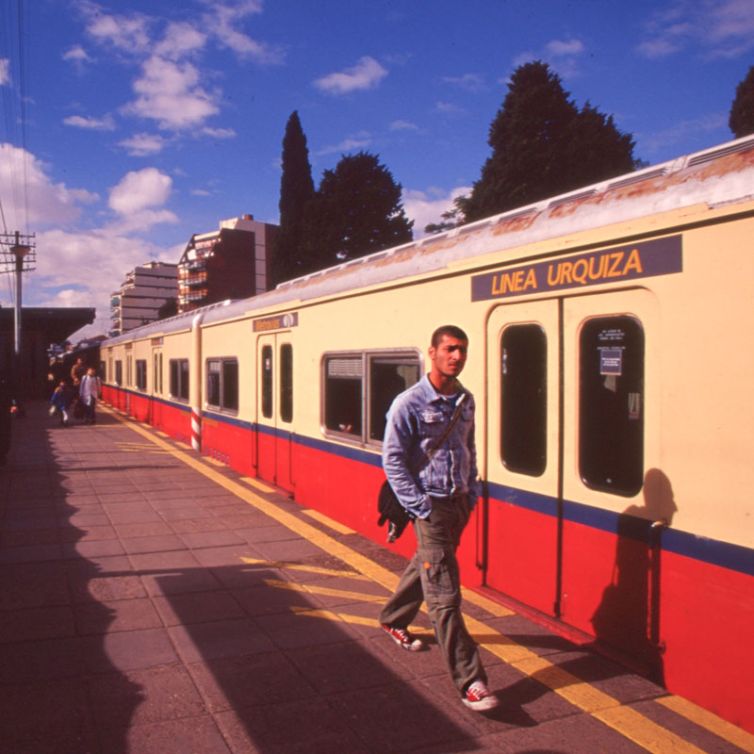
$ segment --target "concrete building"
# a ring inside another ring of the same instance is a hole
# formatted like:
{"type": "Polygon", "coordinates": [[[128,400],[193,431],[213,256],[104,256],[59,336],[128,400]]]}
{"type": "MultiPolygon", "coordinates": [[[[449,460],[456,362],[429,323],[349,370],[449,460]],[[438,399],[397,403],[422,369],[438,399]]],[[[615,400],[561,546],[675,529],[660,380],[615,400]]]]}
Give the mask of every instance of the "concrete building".
{"type": "Polygon", "coordinates": [[[111,314],[112,324],[111,335],[118,335],[136,327],[158,319],[160,309],[168,302],[177,298],[177,265],[173,263],[156,262],[152,261],[138,267],[127,274],[120,290],[113,293],[111,299],[111,314]]]}
{"type": "Polygon", "coordinates": [[[250,214],[220,222],[218,230],[192,236],[178,264],[178,313],[186,312],[217,301],[250,297],[269,290],[271,249],[278,226],[255,221],[250,214]]]}

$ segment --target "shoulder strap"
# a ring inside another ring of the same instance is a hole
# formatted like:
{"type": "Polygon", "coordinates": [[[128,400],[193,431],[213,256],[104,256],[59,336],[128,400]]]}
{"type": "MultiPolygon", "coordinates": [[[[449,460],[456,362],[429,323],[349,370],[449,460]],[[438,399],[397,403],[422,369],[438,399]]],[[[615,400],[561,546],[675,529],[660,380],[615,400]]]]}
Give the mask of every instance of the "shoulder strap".
{"type": "Polygon", "coordinates": [[[452,430],[460,417],[462,405],[468,394],[464,389],[459,396],[452,416],[443,434],[435,444],[426,451],[427,458],[431,460],[432,457],[448,438],[452,430]]]}

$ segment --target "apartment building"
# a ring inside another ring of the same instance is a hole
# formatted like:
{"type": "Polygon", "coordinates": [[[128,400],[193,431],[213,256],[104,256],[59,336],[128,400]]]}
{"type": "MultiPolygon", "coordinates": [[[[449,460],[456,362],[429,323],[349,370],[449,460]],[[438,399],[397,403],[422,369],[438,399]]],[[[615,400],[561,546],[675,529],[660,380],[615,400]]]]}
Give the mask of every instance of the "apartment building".
{"type": "Polygon", "coordinates": [[[167,302],[176,299],[178,291],[177,284],[178,264],[152,261],[135,268],[127,274],[120,290],[113,293],[111,297],[111,317],[112,323],[111,336],[121,334],[138,326],[157,320],[161,309],[167,302]]]}
{"type": "Polygon", "coordinates": [[[220,222],[218,230],[193,235],[178,263],[178,313],[186,312],[217,301],[250,297],[266,291],[270,280],[270,264],[272,243],[278,226],[257,221],[249,214],[220,222]]]}

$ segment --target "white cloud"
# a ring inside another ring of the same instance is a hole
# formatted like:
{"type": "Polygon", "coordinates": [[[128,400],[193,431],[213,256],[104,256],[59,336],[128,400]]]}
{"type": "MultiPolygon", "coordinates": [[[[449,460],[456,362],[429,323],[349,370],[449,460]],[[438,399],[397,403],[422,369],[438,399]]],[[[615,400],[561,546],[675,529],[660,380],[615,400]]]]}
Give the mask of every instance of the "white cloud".
{"type": "Polygon", "coordinates": [[[164,205],[169,198],[172,188],[172,179],[167,175],[152,167],[127,173],[121,181],[110,190],[109,204],[110,208],[120,215],[124,215],[143,211],[148,208],[164,205]]]}
{"type": "Polygon", "coordinates": [[[446,192],[442,189],[432,188],[427,191],[415,190],[404,190],[402,194],[402,200],[405,212],[409,218],[414,221],[414,234],[417,239],[425,234],[424,229],[428,224],[441,222],[443,213],[454,208],[454,199],[460,196],[467,194],[471,191],[471,186],[461,186],[446,192]]]}
{"type": "Polygon", "coordinates": [[[371,134],[367,132],[360,132],[346,138],[339,143],[334,145],[326,146],[316,152],[316,156],[322,156],[330,154],[340,154],[356,150],[362,150],[369,146],[372,142],[371,134]]]}
{"type": "Polygon", "coordinates": [[[3,207],[6,224],[12,228],[23,228],[28,225],[42,228],[57,225],[68,225],[78,218],[81,210],[80,205],[93,203],[98,199],[97,195],[82,189],[70,189],[63,183],[54,183],[46,173],[46,166],[31,154],[20,148],[5,143],[0,145],[0,194],[3,198],[3,207]]]}
{"type": "Polygon", "coordinates": [[[400,119],[390,122],[389,129],[392,131],[418,131],[420,130],[419,126],[411,122],[400,119]]]}
{"type": "Polygon", "coordinates": [[[70,116],[64,119],[64,124],[70,126],[88,130],[111,131],[115,129],[115,124],[112,116],[107,115],[102,118],[97,118],[74,115],[76,116],[70,116]]]}
{"type": "Polygon", "coordinates": [[[708,134],[720,131],[722,135],[717,141],[727,137],[724,133],[727,129],[728,115],[723,113],[716,113],[689,120],[681,121],[666,129],[645,136],[640,134],[638,139],[642,150],[650,155],[666,149],[679,143],[686,143],[695,139],[700,142],[699,148],[703,147],[709,139],[708,134]]]}
{"type": "Polygon", "coordinates": [[[70,61],[78,65],[83,65],[84,63],[91,62],[91,58],[90,57],[81,45],[75,45],[63,54],[62,59],[66,61],[70,61]]]}
{"type": "Polygon", "coordinates": [[[140,157],[152,155],[161,152],[168,141],[158,134],[138,133],[127,139],[121,141],[117,144],[125,149],[129,155],[140,157]]]}
{"type": "Polygon", "coordinates": [[[674,3],[653,15],[646,24],[646,36],[637,47],[638,54],[650,59],[661,59],[690,48],[697,48],[708,58],[733,58],[748,54],[754,49],[754,4],[749,0],[718,0],[714,2],[694,0],[676,0],[674,3]]]}
{"type": "Polygon", "coordinates": [[[138,98],[124,108],[124,112],[157,121],[159,127],[168,130],[181,130],[195,127],[220,110],[217,104],[218,95],[206,92],[201,86],[198,69],[189,62],[180,63],[153,56],[143,64],[143,74],[133,85],[138,98]]]}
{"type": "Polygon", "coordinates": [[[374,88],[388,75],[388,71],[374,58],[366,56],[360,59],[356,65],[343,71],[329,74],[314,81],[314,86],[324,92],[335,95],[346,94],[354,91],[365,90],[374,88]]]}
{"type": "Polygon", "coordinates": [[[216,139],[229,139],[237,137],[237,132],[231,128],[218,128],[206,127],[201,130],[201,134],[216,139]]]}
{"type": "Polygon", "coordinates": [[[10,61],[6,58],[0,58],[0,86],[6,85],[10,84],[10,72],[9,67],[10,61]]]}
{"type": "Polygon", "coordinates": [[[468,73],[458,76],[443,77],[442,81],[455,87],[471,92],[478,92],[483,91],[486,87],[485,81],[483,75],[472,73],[468,73]]]}
{"type": "Polygon", "coordinates": [[[568,39],[566,40],[552,40],[546,44],[545,49],[552,57],[558,57],[580,55],[585,51],[584,43],[577,39],[568,39]]]}
{"type": "Polygon", "coordinates": [[[98,43],[109,46],[129,54],[133,54],[145,51],[150,47],[149,28],[149,22],[146,16],[140,14],[124,15],[113,15],[103,12],[100,6],[93,2],[83,2],[79,4],[87,20],[86,30],[98,43]]]}
{"type": "Polygon", "coordinates": [[[197,29],[191,24],[184,22],[175,22],[168,25],[163,40],[154,47],[154,54],[159,57],[163,57],[173,60],[178,60],[187,55],[192,54],[204,48],[207,42],[207,35],[197,29]]]}
{"type": "Polygon", "coordinates": [[[262,3],[255,0],[247,0],[233,3],[209,2],[204,1],[212,7],[205,19],[205,27],[212,30],[217,42],[221,45],[230,49],[242,58],[249,58],[261,64],[278,64],[283,62],[285,56],[284,51],[280,48],[260,42],[240,30],[241,21],[247,16],[262,13],[262,3]]]}
{"type": "Polygon", "coordinates": [[[451,102],[445,101],[437,101],[435,104],[435,110],[442,113],[447,114],[460,114],[465,112],[463,108],[451,102]]]}

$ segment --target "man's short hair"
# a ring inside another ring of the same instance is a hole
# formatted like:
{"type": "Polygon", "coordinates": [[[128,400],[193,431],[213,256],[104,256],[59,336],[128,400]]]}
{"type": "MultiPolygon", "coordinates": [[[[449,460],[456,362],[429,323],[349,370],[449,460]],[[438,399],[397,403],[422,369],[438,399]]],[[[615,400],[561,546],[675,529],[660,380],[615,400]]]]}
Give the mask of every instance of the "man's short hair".
{"type": "Polygon", "coordinates": [[[465,332],[459,327],[452,325],[446,325],[439,327],[433,332],[431,340],[431,346],[435,348],[439,345],[443,337],[448,336],[468,343],[469,339],[465,332]]]}

